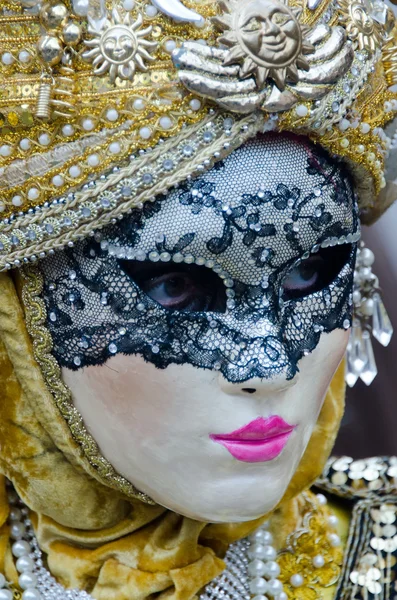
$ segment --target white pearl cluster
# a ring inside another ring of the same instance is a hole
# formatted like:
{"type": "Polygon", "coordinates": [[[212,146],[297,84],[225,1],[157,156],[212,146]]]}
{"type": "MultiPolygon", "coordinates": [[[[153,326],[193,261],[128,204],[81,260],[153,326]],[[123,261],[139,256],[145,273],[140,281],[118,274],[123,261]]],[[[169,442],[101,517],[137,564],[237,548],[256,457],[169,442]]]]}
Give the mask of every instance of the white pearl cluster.
{"type": "MultiPolygon", "coordinates": [[[[273,540],[273,535],[267,530],[268,524],[266,523],[249,537],[250,546],[248,550],[248,556],[251,560],[248,565],[249,589],[253,596],[253,600],[268,600],[269,596],[277,600],[287,600],[289,595],[284,591],[282,582],[278,578],[280,574],[280,565],[276,562],[277,556],[277,550],[272,546],[273,540]]],[[[327,537],[329,542],[332,547],[338,547],[342,543],[339,537],[334,531],[338,524],[338,518],[334,515],[330,515],[327,523],[330,529],[327,537]]],[[[294,588],[300,587],[306,582],[302,573],[297,572],[292,575],[289,580],[289,584],[294,588]]],[[[312,559],[312,564],[315,569],[321,569],[325,564],[325,559],[320,553],[312,559]]],[[[317,500],[320,506],[327,505],[327,498],[322,494],[317,494],[317,500]]]]}
{"type": "MultiPolygon", "coordinates": [[[[20,587],[23,591],[22,596],[22,600],[43,600],[41,593],[37,590],[38,580],[35,571],[35,564],[31,556],[32,549],[29,543],[23,538],[26,536],[27,530],[31,525],[27,508],[20,505],[18,497],[13,490],[8,489],[8,500],[10,504],[9,522],[10,526],[10,536],[13,541],[11,548],[14,557],[16,561],[15,565],[19,574],[18,581],[20,587]]],[[[13,593],[9,587],[4,576],[0,572],[0,600],[13,600],[13,593]]]]}
{"type": "MultiPolygon", "coordinates": [[[[18,583],[22,591],[21,600],[94,600],[87,592],[75,589],[66,589],[54,579],[47,569],[43,566],[42,554],[33,530],[28,509],[10,486],[7,491],[10,508],[9,518],[10,536],[13,541],[11,547],[16,569],[19,574],[18,583]]],[[[13,600],[14,595],[11,586],[2,573],[0,573],[0,600],[13,600]]]]}
{"type": "Polygon", "coordinates": [[[265,524],[249,537],[250,545],[248,552],[248,557],[252,560],[248,565],[248,573],[251,578],[249,584],[249,590],[254,596],[254,600],[264,600],[266,594],[281,600],[287,600],[287,596],[283,589],[283,583],[277,578],[280,573],[280,567],[276,561],[277,555],[276,549],[272,546],[273,538],[272,534],[267,529],[267,525],[265,524]]]}

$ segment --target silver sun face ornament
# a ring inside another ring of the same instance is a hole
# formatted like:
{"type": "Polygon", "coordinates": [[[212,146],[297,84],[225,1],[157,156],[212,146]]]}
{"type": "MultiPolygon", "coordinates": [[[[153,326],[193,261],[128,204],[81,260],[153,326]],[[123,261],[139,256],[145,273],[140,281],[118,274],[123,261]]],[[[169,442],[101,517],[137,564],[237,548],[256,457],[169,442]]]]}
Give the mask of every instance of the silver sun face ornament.
{"type": "Polygon", "coordinates": [[[112,83],[116,78],[132,80],[136,70],[147,71],[146,61],[153,61],[154,57],[149,53],[157,47],[157,43],[146,39],[152,30],[151,26],[141,29],[143,19],[141,13],[133,22],[129,13],[122,19],[117,9],[113,9],[111,19],[107,19],[101,30],[89,25],[88,31],[93,37],[89,40],[85,40],[85,45],[90,49],[83,53],[83,59],[92,62],[95,75],[102,75],[108,72],[112,83]]]}

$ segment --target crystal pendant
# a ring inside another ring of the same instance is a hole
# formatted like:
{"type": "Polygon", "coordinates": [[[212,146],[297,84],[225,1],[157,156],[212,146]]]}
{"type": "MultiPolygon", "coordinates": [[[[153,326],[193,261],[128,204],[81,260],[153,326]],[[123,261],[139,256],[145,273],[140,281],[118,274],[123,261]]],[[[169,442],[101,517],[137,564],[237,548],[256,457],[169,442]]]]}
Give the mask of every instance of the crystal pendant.
{"type": "Polygon", "coordinates": [[[364,3],[366,4],[369,16],[375,21],[382,25],[386,25],[387,15],[387,8],[386,3],[382,0],[368,0],[364,3]]]}
{"type": "Polygon", "coordinates": [[[353,387],[359,378],[367,385],[371,384],[377,374],[377,369],[370,337],[370,332],[367,330],[362,330],[360,323],[355,322],[353,325],[347,350],[346,370],[345,377],[346,382],[349,387],[353,387]]]}
{"type": "Polygon", "coordinates": [[[346,361],[345,376],[346,383],[349,387],[353,387],[356,383],[358,379],[358,375],[354,367],[352,359],[351,347],[349,342],[347,349],[346,361]]]}
{"type": "Polygon", "coordinates": [[[374,336],[382,345],[386,347],[389,343],[391,339],[393,332],[393,328],[385,308],[382,300],[379,294],[375,293],[373,296],[374,305],[374,309],[372,327],[372,332],[374,336]]]}
{"type": "Polygon", "coordinates": [[[366,358],[364,345],[361,327],[359,323],[354,323],[352,328],[351,337],[351,351],[353,368],[355,373],[360,374],[366,363],[366,358]]]}
{"type": "Polygon", "coordinates": [[[374,355],[369,331],[365,331],[362,333],[362,337],[364,345],[364,349],[366,360],[365,364],[360,373],[360,378],[366,385],[370,385],[375,378],[377,374],[377,369],[374,355]]]}
{"type": "Polygon", "coordinates": [[[92,28],[97,31],[101,31],[107,19],[107,15],[106,4],[105,0],[88,0],[88,9],[87,14],[89,23],[92,28]]]}

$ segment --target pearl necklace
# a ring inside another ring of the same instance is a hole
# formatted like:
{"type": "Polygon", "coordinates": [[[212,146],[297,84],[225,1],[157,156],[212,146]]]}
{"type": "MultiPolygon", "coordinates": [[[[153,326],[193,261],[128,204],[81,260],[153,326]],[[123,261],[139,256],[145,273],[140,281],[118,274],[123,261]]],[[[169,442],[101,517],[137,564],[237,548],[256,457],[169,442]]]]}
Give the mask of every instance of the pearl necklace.
{"type": "MultiPolygon", "coordinates": [[[[289,596],[282,581],[282,572],[277,560],[280,555],[272,544],[273,538],[266,522],[249,537],[230,546],[225,558],[227,568],[222,574],[207,586],[201,596],[201,600],[214,600],[218,598],[240,600],[268,600],[267,595],[276,600],[288,600],[289,596]]],[[[22,502],[12,488],[8,487],[7,491],[10,508],[9,518],[10,528],[10,536],[13,541],[11,549],[16,561],[15,565],[19,575],[18,582],[22,592],[21,600],[95,600],[87,592],[76,589],[68,590],[58,583],[44,566],[43,558],[29,516],[29,510],[22,502]]],[[[0,600],[13,600],[16,589],[14,585],[6,581],[4,575],[0,573],[0,600]]],[[[288,582],[290,588],[298,588],[304,584],[304,576],[298,572],[291,575],[288,582]]],[[[314,569],[319,569],[325,565],[324,557],[320,554],[314,557],[312,561],[314,569]]],[[[335,532],[329,532],[328,537],[329,544],[336,548],[341,542],[335,532]]],[[[335,529],[338,519],[332,514],[327,521],[331,529],[335,529]]],[[[325,505],[328,500],[321,494],[317,494],[318,505],[325,505]]],[[[294,533],[298,534],[301,530],[294,533]]]]}

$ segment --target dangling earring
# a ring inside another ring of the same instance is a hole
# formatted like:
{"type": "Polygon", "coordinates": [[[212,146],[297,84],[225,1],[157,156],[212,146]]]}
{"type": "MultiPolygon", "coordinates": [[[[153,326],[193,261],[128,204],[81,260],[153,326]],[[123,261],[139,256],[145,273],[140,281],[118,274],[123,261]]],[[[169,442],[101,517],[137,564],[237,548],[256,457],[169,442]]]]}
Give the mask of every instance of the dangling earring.
{"type": "Polygon", "coordinates": [[[374,253],[361,241],[357,251],[356,269],[354,273],[353,296],[353,323],[347,348],[346,365],[346,382],[352,388],[359,378],[367,385],[371,384],[377,374],[377,369],[371,341],[371,333],[385,348],[389,343],[393,333],[393,329],[380,295],[379,280],[372,272],[372,265],[374,261],[374,253]]]}

